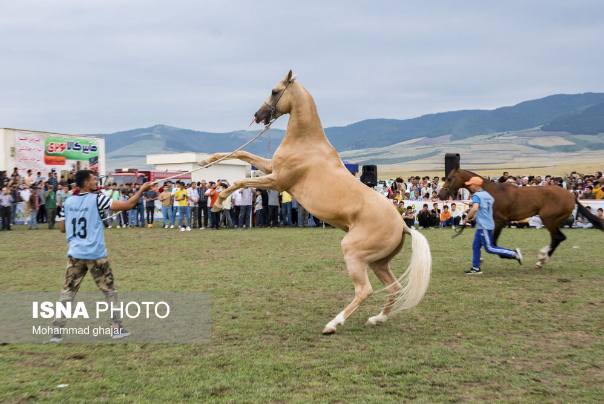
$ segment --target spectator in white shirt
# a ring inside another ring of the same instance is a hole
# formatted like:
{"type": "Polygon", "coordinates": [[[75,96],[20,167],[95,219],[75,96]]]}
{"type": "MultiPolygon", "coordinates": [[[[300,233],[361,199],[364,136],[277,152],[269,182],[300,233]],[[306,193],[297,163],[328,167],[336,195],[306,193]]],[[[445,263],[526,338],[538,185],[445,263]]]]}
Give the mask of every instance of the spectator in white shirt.
{"type": "Polygon", "coordinates": [[[199,226],[198,215],[198,211],[199,207],[198,205],[199,197],[199,193],[196,187],[196,182],[192,182],[190,188],[187,189],[188,201],[192,224],[191,228],[195,228],[199,226]]]}

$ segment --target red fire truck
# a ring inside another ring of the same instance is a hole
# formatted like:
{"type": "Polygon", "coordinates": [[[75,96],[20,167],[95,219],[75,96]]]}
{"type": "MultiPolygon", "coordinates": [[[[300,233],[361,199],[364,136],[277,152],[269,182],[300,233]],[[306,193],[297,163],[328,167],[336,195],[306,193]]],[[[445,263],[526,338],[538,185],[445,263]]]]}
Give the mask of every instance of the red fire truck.
{"type": "Polygon", "coordinates": [[[119,186],[127,183],[134,184],[141,184],[144,182],[143,175],[147,178],[148,181],[154,182],[183,173],[183,174],[173,179],[173,181],[180,180],[191,182],[191,174],[178,171],[149,171],[124,168],[126,169],[116,169],[115,172],[108,175],[103,183],[107,183],[111,184],[115,183],[119,186]]]}

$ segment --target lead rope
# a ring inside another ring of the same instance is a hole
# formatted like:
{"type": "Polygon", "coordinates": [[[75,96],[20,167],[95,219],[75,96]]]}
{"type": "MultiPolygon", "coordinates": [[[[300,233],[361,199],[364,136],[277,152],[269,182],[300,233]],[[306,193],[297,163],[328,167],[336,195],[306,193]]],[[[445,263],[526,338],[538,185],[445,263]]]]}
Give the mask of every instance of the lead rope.
{"type": "MultiPolygon", "coordinates": [[[[205,164],[205,165],[184,173],[180,173],[176,175],[165,178],[152,182],[152,184],[156,184],[161,181],[164,181],[185,175],[191,174],[192,173],[209,167],[229,157],[238,151],[239,151],[251,143],[255,140],[261,135],[268,130],[270,136],[270,126],[272,122],[265,126],[265,127],[262,131],[249,141],[237,149],[232,152],[213,162],[205,164]]],[[[119,215],[121,211],[120,211],[102,220],[108,220],[119,215]]]]}
{"type": "Polygon", "coordinates": [[[268,136],[268,146],[267,159],[271,160],[270,159],[270,127],[269,125],[268,136]]]}

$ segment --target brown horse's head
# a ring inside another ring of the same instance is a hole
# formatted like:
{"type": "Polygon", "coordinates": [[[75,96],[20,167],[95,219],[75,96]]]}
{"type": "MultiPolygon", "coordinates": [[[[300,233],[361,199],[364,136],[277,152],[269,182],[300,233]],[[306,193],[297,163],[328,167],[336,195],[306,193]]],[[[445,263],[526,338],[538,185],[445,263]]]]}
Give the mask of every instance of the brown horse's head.
{"type": "Polygon", "coordinates": [[[286,77],[278,83],[272,90],[272,92],[260,108],[254,115],[256,123],[260,123],[267,124],[282,115],[289,113],[291,110],[291,91],[285,91],[295,80],[296,76],[292,76],[292,71],[290,70],[286,77]]]}
{"type": "Polygon", "coordinates": [[[445,200],[451,195],[455,196],[460,188],[465,187],[465,181],[460,172],[459,164],[458,162],[453,170],[449,172],[441,189],[439,192],[439,199],[445,200]]]}

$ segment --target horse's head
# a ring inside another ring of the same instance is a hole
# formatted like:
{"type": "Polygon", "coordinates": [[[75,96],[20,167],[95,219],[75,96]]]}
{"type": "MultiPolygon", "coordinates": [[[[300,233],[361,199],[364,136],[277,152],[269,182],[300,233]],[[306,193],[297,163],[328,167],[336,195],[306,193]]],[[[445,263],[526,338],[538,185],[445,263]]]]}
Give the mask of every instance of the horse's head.
{"type": "Polygon", "coordinates": [[[272,90],[272,92],[260,108],[254,115],[256,123],[268,124],[273,120],[280,116],[288,113],[291,111],[292,99],[291,91],[285,91],[295,80],[296,76],[292,76],[292,71],[290,70],[286,77],[278,83],[272,90]]]}
{"type": "Polygon", "coordinates": [[[461,175],[459,167],[459,163],[457,163],[454,169],[450,171],[446,178],[444,183],[439,193],[439,197],[441,200],[445,200],[451,195],[455,196],[459,189],[465,187],[464,180],[461,175]]]}

